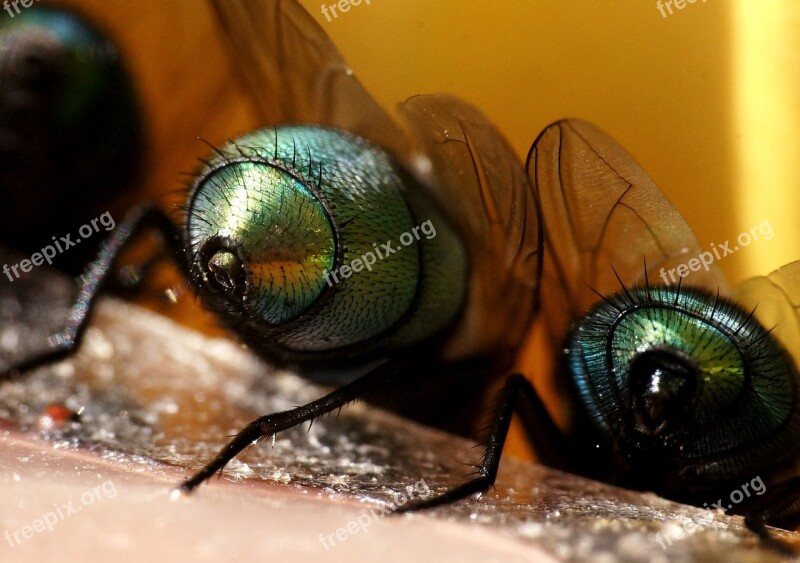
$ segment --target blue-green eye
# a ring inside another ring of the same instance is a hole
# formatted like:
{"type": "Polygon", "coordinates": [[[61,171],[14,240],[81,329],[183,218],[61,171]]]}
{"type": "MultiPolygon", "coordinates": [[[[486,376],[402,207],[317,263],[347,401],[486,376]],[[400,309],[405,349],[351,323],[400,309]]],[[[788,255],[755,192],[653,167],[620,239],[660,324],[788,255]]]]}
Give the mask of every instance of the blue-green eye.
{"type": "MultiPolygon", "coordinates": [[[[797,397],[796,373],[792,360],[768,332],[737,304],[707,292],[674,286],[633,289],[616,295],[599,304],[576,325],[568,341],[568,365],[582,409],[609,442],[633,456],[647,456],[649,464],[666,466],[676,474],[691,474],[699,481],[723,480],[736,476],[744,466],[759,471],[765,451],[792,455],[786,444],[800,437],[800,429],[787,434],[783,429],[792,421],[797,397]]],[[[773,456],[766,463],[779,461],[773,456]]]]}
{"type": "Polygon", "coordinates": [[[334,270],[337,237],[325,206],[303,181],[284,168],[264,162],[243,160],[228,163],[204,176],[189,213],[188,229],[192,247],[205,270],[204,275],[206,283],[242,300],[240,304],[270,325],[279,325],[296,318],[307,310],[323,294],[326,273],[334,270]],[[241,269],[240,280],[236,279],[235,269],[241,269]]]}

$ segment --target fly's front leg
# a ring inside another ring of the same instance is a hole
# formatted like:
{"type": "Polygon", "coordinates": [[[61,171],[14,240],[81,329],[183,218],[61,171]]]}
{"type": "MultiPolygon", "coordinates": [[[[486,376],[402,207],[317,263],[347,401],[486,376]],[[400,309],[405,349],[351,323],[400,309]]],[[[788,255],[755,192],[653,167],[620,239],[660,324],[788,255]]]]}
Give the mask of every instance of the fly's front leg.
{"type": "Polygon", "coordinates": [[[186,492],[192,491],[216,473],[222,471],[226,464],[248,446],[260,440],[274,435],[278,432],[288,429],[340,408],[353,400],[360,399],[371,393],[385,388],[396,381],[399,373],[410,370],[411,364],[404,360],[390,360],[351,383],[342,387],[327,395],[306,405],[290,410],[264,416],[252,422],[242,430],[219,452],[215,458],[194,475],[180,485],[180,489],[186,492]]]}
{"type": "Polygon", "coordinates": [[[166,215],[154,206],[147,205],[136,208],[129,212],[110,237],[103,242],[96,258],[86,269],[79,279],[79,292],[74,304],[68,313],[66,327],[49,338],[49,349],[12,365],[0,372],[0,380],[6,379],[14,374],[41,366],[67,357],[77,349],[85,333],[94,306],[103,286],[113,271],[113,266],[122,252],[132,239],[145,228],[152,228],[162,233],[172,255],[182,268],[184,263],[180,258],[183,251],[177,229],[166,215]]]}
{"type": "Polygon", "coordinates": [[[498,471],[502,450],[506,440],[512,416],[515,411],[522,415],[528,424],[528,428],[536,431],[537,439],[533,446],[540,459],[548,465],[563,466],[566,462],[554,455],[558,451],[557,444],[564,438],[547,412],[538,394],[529,381],[519,374],[512,374],[507,380],[498,400],[495,410],[492,425],[485,446],[483,458],[477,469],[477,476],[457,487],[438,496],[407,504],[395,511],[400,513],[435,507],[465,498],[472,494],[485,491],[494,485],[498,471]],[[521,397],[525,402],[518,403],[521,397]]]}

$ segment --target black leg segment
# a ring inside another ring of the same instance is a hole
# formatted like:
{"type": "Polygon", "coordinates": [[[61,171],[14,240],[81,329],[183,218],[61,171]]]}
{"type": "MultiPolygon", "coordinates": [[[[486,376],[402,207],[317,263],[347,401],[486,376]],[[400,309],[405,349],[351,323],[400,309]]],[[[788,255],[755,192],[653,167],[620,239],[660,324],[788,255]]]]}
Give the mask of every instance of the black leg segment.
{"type": "Polygon", "coordinates": [[[242,430],[219,452],[215,458],[194,475],[179,486],[182,491],[191,492],[205,481],[224,468],[226,464],[247,447],[255,442],[335,410],[354,400],[363,398],[371,393],[382,390],[397,380],[398,374],[411,368],[410,362],[403,360],[392,360],[374,369],[353,382],[340,388],[325,396],[306,405],[290,410],[264,416],[252,422],[242,430]]]}
{"type": "Polygon", "coordinates": [[[147,205],[136,208],[128,213],[122,223],[118,225],[111,236],[103,242],[97,257],[87,268],[79,279],[79,291],[75,302],[68,314],[67,327],[49,337],[49,349],[15,364],[0,373],[0,380],[6,379],[14,374],[56,361],[68,356],[76,350],[80,343],[87,327],[94,306],[103,286],[110,276],[116,261],[129,242],[145,228],[152,228],[162,233],[165,243],[181,268],[186,271],[181,258],[182,248],[178,231],[166,215],[154,206],[147,205]]]}
{"type": "Polygon", "coordinates": [[[400,513],[441,506],[465,498],[471,494],[485,491],[492,487],[496,479],[503,447],[505,443],[513,413],[516,411],[524,414],[531,430],[536,430],[537,440],[547,453],[557,450],[554,445],[561,435],[545,408],[537,392],[526,378],[519,374],[513,374],[508,378],[500,395],[489,434],[486,443],[483,458],[477,469],[477,476],[457,487],[438,496],[405,505],[394,511],[400,513]],[[518,400],[522,396],[526,410],[519,409],[518,400]]]}

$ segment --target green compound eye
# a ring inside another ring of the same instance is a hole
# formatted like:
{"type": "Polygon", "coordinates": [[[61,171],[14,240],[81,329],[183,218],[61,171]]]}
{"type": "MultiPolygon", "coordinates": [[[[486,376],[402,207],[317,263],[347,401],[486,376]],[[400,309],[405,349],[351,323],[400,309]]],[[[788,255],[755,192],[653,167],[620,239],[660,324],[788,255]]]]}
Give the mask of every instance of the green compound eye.
{"type": "Polygon", "coordinates": [[[568,364],[581,406],[600,434],[628,453],[649,457],[647,463],[692,471],[700,477],[722,478],[744,465],[756,463],[763,452],[780,451],[780,443],[793,438],[782,431],[793,416],[797,392],[793,362],[774,338],[735,303],[696,289],[657,287],[631,290],[615,296],[593,309],[573,330],[568,345],[568,364]]]}
{"type": "Polygon", "coordinates": [[[307,186],[286,171],[263,162],[242,161],[228,164],[214,171],[203,179],[189,215],[189,230],[192,247],[196,249],[204,268],[209,269],[206,279],[235,279],[237,275],[224,273],[241,269],[243,274],[237,283],[218,282],[218,291],[232,290],[237,287],[242,291],[246,279],[248,308],[252,313],[273,326],[285,323],[301,315],[319,298],[326,284],[325,274],[333,269],[336,252],[336,236],[327,211],[307,186]],[[215,233],[211,238],[205,238],[208,232],[215,233]],[[229,241],[220,247],[219,240],[229,241]]]}

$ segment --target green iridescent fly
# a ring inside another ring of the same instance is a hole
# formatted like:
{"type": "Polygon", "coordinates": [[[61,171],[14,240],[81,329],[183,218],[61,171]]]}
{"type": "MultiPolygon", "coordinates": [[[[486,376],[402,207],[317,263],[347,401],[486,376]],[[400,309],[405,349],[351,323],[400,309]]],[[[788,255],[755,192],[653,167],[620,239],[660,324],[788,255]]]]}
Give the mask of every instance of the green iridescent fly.
{"type": "Polygon", "coordinates": [[[744,284],[731,300],[724,297],[725,282],[715,264],[672,286],[656,285],[658,271],[674,269],[702,251],[696,237],[648,176],[618,144],[592,125],[576,120],[557,121],[537,136],[524,169],[504,139],[476,109],[448,95],[415,96],[400,106],[402,126],[392,120],[361,87],[326,34],[295,1],[214,1],[238,68],[264,123],[273,125],[218,147],[194,180],[181,233],[161,214],[149,208],[138,209],[115,232],[86,274],[75,321],[62,335],[60,348],[16,367],[20,370],[71,352],[80,340],[93,299],[122,247],[144,225],[162,230],[197,292],[251,348],[273,362],[299,366],[310,378],[325,379],[319,369],[384,361],[363,376],[338,376],[339,389],[303,407],[262,417],[244,429],[182,488],[193,490],[254,441],[315,418],[365,396],[377,401],[400,390],[416,392],[400,409],[413,417],[470,435],[477,401],[493,382],[506,377],[478,476],[443,496],[402,507],[407,511],[453,501],[492,486],[513,409],[526,408],[537,435],[533,445],[545,462],[611,482],[698,504],[727,495],[744,482],[759,476],[766,488],[733,507],[764,540],[771,541],[765,523],[788,524],[797,516],[798,478],[785,471],[795,461],[800,430],[797,363],[800,328],[800,261],[744,284]],[[508,372],[537,315],[558,369],[551,374],[572,417],[569,429],[558,429],[529,381],[508,372]]]}

